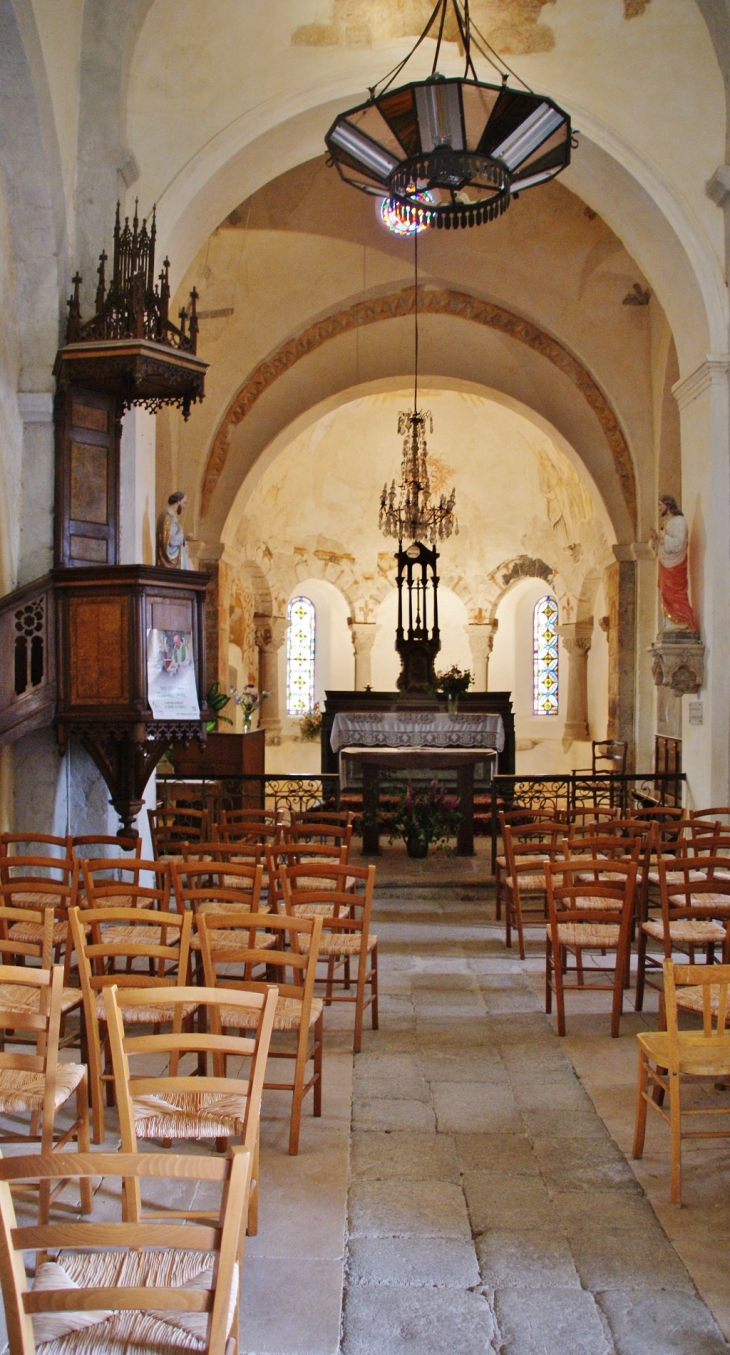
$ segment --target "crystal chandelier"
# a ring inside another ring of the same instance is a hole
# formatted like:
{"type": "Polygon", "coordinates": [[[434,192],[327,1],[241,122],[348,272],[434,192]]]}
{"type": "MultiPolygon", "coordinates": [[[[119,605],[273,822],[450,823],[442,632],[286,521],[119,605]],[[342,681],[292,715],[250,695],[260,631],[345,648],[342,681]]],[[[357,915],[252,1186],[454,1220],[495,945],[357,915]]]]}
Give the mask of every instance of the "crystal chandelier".
{"type": "Polygon", "coordinates": [[[458,533],[458,524],[454,514],[455,500],[455,488],[447,496],[442,494],[438,503],[431,503],[426,436],[426,423],[433,433],[433,423],[430,411],[419,411],[415,404],[411,411],[400,412],[398,418],[398,434],[403,437],[400,487],[394,480],[389,488],[386,482],[382,492],[380,503],[379,526],[384,535],[402,540],[437,542],[458,533]]]}
{"type": "Polygon", "coordinates": [[[404,224],[454,229],[479,225],[500,216],[518,193],[554,178],[570,163],[572,139],[570,116],[550,99],[529,88],[492,49],[470,17],[469,0],[437,0],[425,29],[403,61],[371,88],[369,100],[338,115],[325,137],[330,159],[344,181],[366,193],[385,198],[390,214],[404,224]],[[428,36],[436,38],[432,69],[428,78],[393,87],[395,81],[428,36]],[[443,77],[437,69],[443,39],[457,41],[466,58],[463,78],[443,77]],[[471,52],[478,52],[502,78],[499,86],[479,81],[471,52]],[[507,82],[511,74],[524,88],[510,87],[507,82]]]}

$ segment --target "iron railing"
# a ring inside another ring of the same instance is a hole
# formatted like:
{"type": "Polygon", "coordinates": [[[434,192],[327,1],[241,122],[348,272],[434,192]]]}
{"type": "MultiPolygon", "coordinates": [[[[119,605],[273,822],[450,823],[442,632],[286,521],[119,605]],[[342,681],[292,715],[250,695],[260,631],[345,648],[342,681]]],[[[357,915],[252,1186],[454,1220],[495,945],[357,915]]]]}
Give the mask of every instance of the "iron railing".
{"type": "Polygon", "coordinates": [[[339,809],[340,795],[339,777],[335,774],[243,774],[235,776],[201,777],[181,777],[177,775],[157,773],[158,802],[163,808],[175,801],[183,801],[191,807],[207,808],[214,823],[222,810],[235,810],[247,808],[302,811],[318,809],[339,809]]]}
{"type": "Polygon", "coordinates": [[[683,772],[631,774],[613,773],[573,773],[560,775],[497,775],[492,781],[491,816],[492,867],[494,871],[499,831],[499,811],[518,808],[569,811],[583,807],[610,807],[619,810],[621,817],[631,810],[656,806],[681,807],[686,776],[683,772]]]}

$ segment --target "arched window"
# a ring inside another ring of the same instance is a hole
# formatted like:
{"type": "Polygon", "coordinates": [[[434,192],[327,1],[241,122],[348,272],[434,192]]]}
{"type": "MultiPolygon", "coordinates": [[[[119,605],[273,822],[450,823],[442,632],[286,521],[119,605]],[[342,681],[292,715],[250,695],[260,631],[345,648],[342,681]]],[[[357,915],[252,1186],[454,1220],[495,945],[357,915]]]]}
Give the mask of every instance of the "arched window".
{"type": "Polygon", "coordinates": [[[559,674],[558,669],[558,604],[554,597],[548,595],[540,599],[535,605],[533,623],[533,715],[558,715],[559,674]]]}
{"type": "Polygon", "coordinates": [[[289,628],[287,634],[287,715],[298,718],[311,712],[314,707],[315,647],[315,632],[316,622],[314,605],[307,597],[299,596],[291,600],[288,607],[289,628]]]}

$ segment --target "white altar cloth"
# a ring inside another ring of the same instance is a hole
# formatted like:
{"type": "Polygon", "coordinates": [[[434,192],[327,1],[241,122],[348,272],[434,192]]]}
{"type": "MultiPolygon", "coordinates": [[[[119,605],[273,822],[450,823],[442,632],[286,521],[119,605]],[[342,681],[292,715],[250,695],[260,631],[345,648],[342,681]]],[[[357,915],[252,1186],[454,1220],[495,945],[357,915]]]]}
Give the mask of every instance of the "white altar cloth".
{"type": "Polygon", "coordinates": [[[330,740],[334,753],[349,745],[402,748],[412,747],[431,748],[490,748],[502,753],[505,743],[503,720],[499,714],[479,713],[454,714],[423,712],[404,712],[339,713],[334,718],[330,740]]]}

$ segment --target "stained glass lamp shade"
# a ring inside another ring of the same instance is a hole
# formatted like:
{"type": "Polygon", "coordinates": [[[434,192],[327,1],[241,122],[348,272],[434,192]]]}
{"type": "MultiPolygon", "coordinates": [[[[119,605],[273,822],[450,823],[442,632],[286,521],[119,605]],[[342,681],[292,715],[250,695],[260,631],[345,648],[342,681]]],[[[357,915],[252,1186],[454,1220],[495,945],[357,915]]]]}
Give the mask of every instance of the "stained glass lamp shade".
{"type": "Polygon", "coordinates": [[[558,667],[558,624],[559,614],[557,601],[552,596],[545,596],[537,602],[534,611],[533,686],[533,715],[558,715],[559,676],[558,667]]]}
{"type": "Polygon", "coordinates": [[[484,83],[472,78],[448,78],[435,74],[426,80],[390,89],[339,115],[324,138],[331,158],[344,181],[362,191],[389,199],[389,211],[404,222],[442,228],[458,228],[482,224],[504,213],[516,193],[552,179],[570,163],[571,129],[570,117],[551,100],[534,92],[484,83]],[[424,194],[430,195],[432,203],[424,202],[424,194]]]}
{"type": "Polygon", "coordinates": [[[290,717],[300,718],[314,709],[315,639],[316,621],[314,604],[307,598],[301,595],[291,600],[288,609],[289,628],[287,634],[287,713],[290,717]]]}

